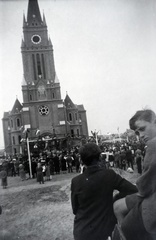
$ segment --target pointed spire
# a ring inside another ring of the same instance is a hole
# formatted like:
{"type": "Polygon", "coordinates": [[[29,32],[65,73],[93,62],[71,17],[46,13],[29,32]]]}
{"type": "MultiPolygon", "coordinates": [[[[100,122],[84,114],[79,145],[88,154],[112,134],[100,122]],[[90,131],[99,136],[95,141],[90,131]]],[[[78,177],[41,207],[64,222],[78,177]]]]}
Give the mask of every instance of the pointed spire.
{"type": "Polygon", "coordinates": [[[72,101],[67,92],[66,91],[66,96],[64,102],[66,107],[69,108],[76,108],[76,106],[72,101]]]}
{"type": "Polygon", "coordinates": [[[56,73],[55,74],[55,78],[54,82],[57,83],[59,83],[59,80],[56,73]]]}
{"type": "Polygon", "coordinates": [[[52,43],[50,37],[49,38],[49,46],[52,46],[52,43]]]}
{"type": "Polygon", "coordinates": [[[23,28],[26,24],[25,14],[23,12],[23,28]]]}
{"type": "Polygon", "coordinates": [[[24,76],[23,74],[22,86],[26,86],[27,84],[24,76]]]}
{"type": "Polygon", "coordinates": [[[21,48],[25,47],[25,44],[23,39],[22,37],[21,48]]]}
{"type": "Polygon", "coordinates": [[[36,0],[29,0],[28,6],[27,19],[28,24],[30,24],[34,23],[34,21],[39,23],[40,25],[42,21],[40,11],[38,4],[38,1],[36,0]]]}
{"type": "MultiPolygon", "coordinates": [[[[20,112],[20,110],[22,109],[22,106],[21,103],[19,101],[18,98],[16,98],[14,105],[12,109],[11,112],[13,114],[13,113],[17,113],[20,112]]],[[[16,96],[17,97],[17,96],[16,96]]]]}
{"type": "Polygon", "coordinates": [[[46,26],[47,26],[45,16],[44,11],[43,13],[43,25],[46,26]]]}

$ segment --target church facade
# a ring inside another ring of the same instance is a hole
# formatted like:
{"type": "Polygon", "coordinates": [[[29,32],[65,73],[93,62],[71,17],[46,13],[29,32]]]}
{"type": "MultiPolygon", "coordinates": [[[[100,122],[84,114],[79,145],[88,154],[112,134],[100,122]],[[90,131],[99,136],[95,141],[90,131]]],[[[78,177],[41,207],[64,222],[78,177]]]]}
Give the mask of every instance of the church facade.
{"type": "Polygon", "coordinates": [[[34,144],[40,139],[53,145],[54,147],[56,140],[58,146],[64,145],[64,146],[72,140],[72,145],[80,143],[82,138],[88,138],[88,130],[86,112],[83,105],[75,105],[67,94],[63,101],[61,97],[60,84],[56,74],[54,61],[53,48],[51,40],[48,36],[47,24],[46,23],[45,16],[41,17],[39,6],[37,0],[29,0],[27,14],[27,18],[23,14],[23,37],[21,47],[23,66],[23,80],[22,85],[23,103],[21,104],[17,98],[11,111],[5,112],[2,120],[3,124],[4,140],[6,154],[11,155],[23,154],[22,140],[26,138],[26,134],[34,144]]]}

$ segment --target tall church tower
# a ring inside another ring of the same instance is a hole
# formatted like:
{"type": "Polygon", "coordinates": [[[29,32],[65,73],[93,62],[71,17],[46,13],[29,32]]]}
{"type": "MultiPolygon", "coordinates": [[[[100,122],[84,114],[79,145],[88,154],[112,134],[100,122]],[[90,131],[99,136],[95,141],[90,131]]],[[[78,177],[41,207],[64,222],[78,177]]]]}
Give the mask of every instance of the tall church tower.
{"type": "Polygon", "coordinates": [[[21,47],[23,66],[23,81],[22,85],[23,103],[22,105],[17,98],[11,111],[4,113],[3,122],[4,141],[6,154],[18,156],[20,154],[25,154],[24,151],[25,145],[23,145],[21,140],[26,137],[24,132],[23,134],[23,129],[29,129],[29,139],[35,144],[38,140],[36,133],[39,129],[41,140],[46,141],[49,137],[49,144],[51,140],[51,148],[57,141],[60,146],[64,144],[68,148],[81,143],[81,139],[88,136],[88,130],[86,112],[83,105],[74,104],[73,102],[67,94],[63,102],[61,98],[60,85],[56,75],[53,52],[53,46],[48,34],[45,16],[41,17],[41,16],[37,0],[29,0],[27,16],[23,15],[23,37],[21,47]]]}
{"type": "Polygon", "coordinates": [[[24,125],[31,129],[32,138],[36,129],[40,129],[41,134],[51,133],[52,134],[54,133],[60,136],[65,136],[66,132],[66,121],[65,108],[61,99],[60,86],[59,82],[57,78],[55,69],[53,51],[53,47],[50,39],[48,35],[46,22],[44,14],[42,19],[37,0],[29,0],[28,6],[27,19],[23,15],[23,38],[21,48],[23,62],[23,66],[24,74],[22,86],[23,98],[23,113],[24,125]]]}

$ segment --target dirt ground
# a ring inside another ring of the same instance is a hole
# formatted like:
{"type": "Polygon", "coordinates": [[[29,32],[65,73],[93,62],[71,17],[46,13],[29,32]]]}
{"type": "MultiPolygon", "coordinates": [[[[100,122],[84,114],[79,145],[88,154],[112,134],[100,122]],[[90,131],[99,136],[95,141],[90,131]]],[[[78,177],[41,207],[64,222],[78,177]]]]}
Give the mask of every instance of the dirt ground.
{"type": "MultiPolygon", "coordinates": [[[[46,181],[45,184],[40,184],[36,182],[36,179],[29,179],[25,181],[21,181],[19,177],[8,177],[8,188],[3,190],[0,185],[0,204],[3,209],[2,215],[0,215],[0,240],[19,240],[17,239],[26,240],[73,240],[73,222],[74,216],[72,212],[70,201],[70,187],[71,179],[78,174],[76,173],[68,173],[66,174],[54,175],[51,181],[46,181]]],[[[135,173],[120,172],[119,173],[124,177],[135,183],[136,179],[139,176],[135,173]]]]}

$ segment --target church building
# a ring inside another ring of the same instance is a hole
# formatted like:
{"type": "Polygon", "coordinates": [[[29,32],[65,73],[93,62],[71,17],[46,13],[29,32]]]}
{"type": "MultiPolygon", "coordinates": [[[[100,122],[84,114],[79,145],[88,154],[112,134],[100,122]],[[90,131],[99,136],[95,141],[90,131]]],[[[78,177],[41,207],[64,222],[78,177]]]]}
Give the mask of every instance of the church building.
{"type": "Polygon", "coordinates": [[[37,0],[29,0],[27,14],[27,18],[23,14],[23,37],[21,45],[21,49],[23,65],[23,80],[22,85],[23,103],[16,99],[11,111],[5,112],[2,120],[3,126],[5,149],[6,154],[13,155],[23,154],[23,144],[22,142],[27,136],[35,145],[38,139],[52,145],[54,147],[57,141],[57,146],[67,146],[67,142],[72,141],[72,145],[80,143],[82,138],[88,138],[88,130],[86,112],[83,105],[78,105],[73,103],[68,94],[66,96],[64,100],[61,97],[60,84],[56,74],[55,67],[52,42],[48,35],[47,26],[45,16],[41,17],[39,6],[37,0]]]}

